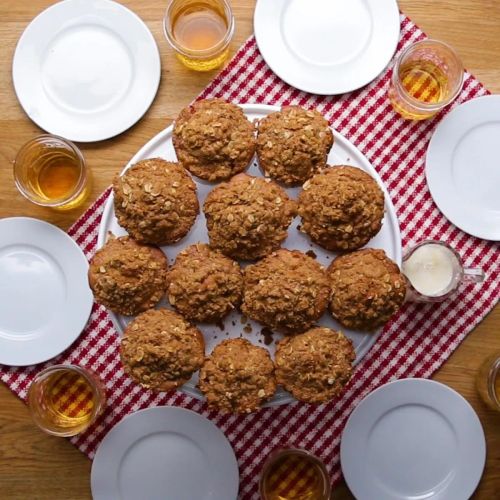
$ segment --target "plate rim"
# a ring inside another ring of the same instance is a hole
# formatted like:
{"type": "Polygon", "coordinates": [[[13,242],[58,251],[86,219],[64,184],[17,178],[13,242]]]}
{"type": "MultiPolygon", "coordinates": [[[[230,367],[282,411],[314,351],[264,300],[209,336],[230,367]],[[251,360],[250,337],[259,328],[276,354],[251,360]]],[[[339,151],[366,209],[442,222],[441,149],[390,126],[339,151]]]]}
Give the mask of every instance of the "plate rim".
{"type": "MultiPolygon", "coordinates": [[[[385,218],[390,220],[396,245],[396,254],[393,259],[401,269],[402,262],[402,241],[399,220],[391,197],[382,179],[376,170],[359,148],[339,132],[329,125],[334,134],[335,140],[343,144],[348,144],[350,149],[357,154],[368,171],[374,178],[384,192],[386,213],[385,218]]],[[[120,175],[142,158],[155,143],[163,141],[172,133],[174,121],[169,126],[159,132],[143,145],[126,164],[120,171],[120,175]]],[[[101,222],[99,227],[96,250],[100,248],[105,244],[107,233],[107,222],[113,215],[113,192],[112,190],[104,204],[101,222]]],[[[280,110],[282,106],[253,103],[236,103],[245,113],[266,114],[280,110]]],[[[382,328],[372,333],[368,333],[370,341],[363,356],[355,361],[355,366],[363,359],[377,341],[382,332],[382,328]]],[[[291,396],[267,403],[262,407],[273,407],[278,405],[291,404],[297,401],[291,396]]],[[[178,390],[199,400],[205,400],[200,395],[190,387],[181,386],[178,390]]],[[[115,313],[106,309],[118,334],[122,329],[115,313]]],[[[207,183],[215,186],[215,183],[207,183]]]]}
{"type": "MultiPolygon", "coordinates": [[[[445,146],[447,154],[452,154],[451,143],[449,139],[443,143],[442,135],[446,132],[446,127],[455,120],[458,114],[460,121],[467,117],[467,113],[475,113],[479,112],[485,101],[491,101],[492,105],[497,106],[500,113],[500,94],[488,94],[471,99],[453,108],[437,125],[433,133],[428,145],[425,156],[425,174],[428,188],[434,202],[443,215],[448,219],[448,221],[464,232],[472,236],[490,241],[500,241],[500,231],[495,232],[494,227],[490,230],[484,228],[477,230],[474,223],[483,218],[481,215],[477,215],[472,222],[462,220],[462,213],[456,214],[458,203],[447,198],[443,191],[437,184],[437,177],[441,177],[444,170],[438,166],[434,156],[437,154],[436,149],[441,142],[441,147],[445,146]]],[[[475,121],[467,125],[467,130],[471,130],[479,124],[487,122],[485,121],[475,121]]],[[[459,137],[454,137],[453,142],[453,149],[456,145],[459,137]]]]}
{"type": "Polygon", "coordinates": [[[48,133],[61,136],[71,141],[83,143],[99,142],[113,138],[128,130],[141,120],[148,111],[156,98],[161,80],[161,58],[159,49],[151,30],[139,15],[125,5],[113,0],[100,0],[84,1],[89,8],[89,13],[94,13],[93,4],[99,3],[111,5],[124,15],[130,16],[141,28],[148,40],[149,49],[154,57],[155,65],[148,78],[154,83],[150,94],[136,114],[125,123],[119,126],[109,127],[107,133],[95,134],[89,133],[89,127],[81,127],[78,133],[65,134],[64,129],[56,129],[51,126],[47,128],[44,124],[43,116],[33,116],[28,110],[28,105],[19,92],[19,83],[21,78],[18,74],[20,51],[30,34],[30,29],[33,24],[39,22],[41,18],[56,12],[62,4],[81,3],[81,0],[59,0],[38,13],[24,28],[16,44],[12,58],[11,71],[12,83],[17,100],[21,108],[28,118],[40,128],[48,133]]]}
{"type": "MultiPolygon", "coordinates": [[[[236,492],[235,498],[238,493],[239,485],[239,471],[238,462],[234,450],[225,434],[214,422],[202,415],[192,410],[177,406],[165,405],[161,405],[142,409],[128,414],[115,424],[109,432],[104,436],[97,449],[93,458],[90,477],[90,483],[92,495],[95,500],[102,498],[102,500],[107,500],[107,498],[101,496],[95,491],[99,464],[101,454],[106,451],[106,442],[113,438],[113,435],[124,431],[119,429],[131,421],[143,418],[145,414],[159,414],[155,418],[164,426],[168,427],[176,419],[182,418],[182,414],[191,414],[190,418],[194,418],[198,420],[198,424],[202,423],[207,426],[205,430],[209,428],[213,431],[213,436],[227,452],[227,459],[231,461],[230,467],[233,467],[234,479],[234,484],[228,486],[228,490],[232,489],[236,492]],[[170,413],[178,414],[178,416],[167,415],[170,413]]],[[[153,431],[144,427],[141,430],[141,438],[157,433],[157,430],[153,431]]],[[[119,457],[121,462],[126,453],[137,440],[128,443],[124,454],[119,457]]],[[[106,479],[111,480],[108,474],[106,479]]],[[[169,431],[165,427],[164,431],[169,431]]],[[[224,471],[228,471],[227,466],[224,471]]]]}
{"type": "MultiPolygon", "coordinates": [[[[445,384],[435,380],[419,377],[409,377],[391,381],[378,387],[369,393],[358,403],[349,416],[347,420],[341,436],[340,451],[340,462],[343,476],[350,490],[361,499],[365,498],[363,494],[365,490],[360,491],[357,485],[359,484],[359,476],[357,479],[352,476],[350,471],[351,463],[346,468],[346,462],[345,457],[347,453],[347,449],[346,439],[350,439],[348,433],[353,433],[349,426],[354,421],[361,417],[357,416],[363,411],[363,406],[367,404],[373,404],[373,400],[379,398],[381,393],[390,393],[397,387],[406,385],[415,386],[426,386],[430,388],[434,391],[445,393],[456,400],[457,404],[460,404],[467,413],[467,419],[481,438],[476,451],[481,457],[481,462],[479,467],[477,476],[471,480],[469,486],[470,490],[464,498],[469,498],[477,487],[481,479],[484,469],[486,461],[486,440],[483,427],[477,414],[468,400],[457,391],[445,384]]],[[[400,405],[396,402],[391,403],[387,402],[383,406],[383,414],[385,414],[390,410],[400,405]]],[[[470,449],[465,449],[462,454],[463,457],[470,457],[470,449]]],[[[446,500],[447,496],[442,496],[443,489],[439,493],[439,499],[446,500]]],[[[435,409],[431,401],[426,406],[435,409]]],[[[449,500],[456,500],[456,497],[449,497],[449,500]]],[[[357,428],[357,435],[361,431],[357,428]]],[[[370,424],[374,423],[373,417],[370,424]]],[[[428,390],[427,395],[432,394],[428,390]]],[[[404,497],[408,500],[411,497],[404,497]]]]}
{"type": "MultiPolygon", "coordinates": [[[[400,37],[401,29],[400,11],[397,0],[384,0],[388,4],[383,6],[389,8],[389,2],[391,3],[395,13],[395,18],[397,26],[397,33],[392,42],[392,47],[390,55],[380,59],[385,61],[376,74],[367,77],[355,84],[342,87],[333,85],[327,89],[325,88],[293,83],[293,77],[289,78],[286,74],[281,71],[281,67],[277,72],[274,62],[270,63],[265,55],[266,49],[262,50],[263,44],[262,34],[259,25],[258,16],[262,15],[261,10],[268,6],[265,4],[274,0],[257,0],[254,12],[253,21],[253,26],[254,34],[257,46],[262,57],[271,70],[282,80],[289,85],[304,92],[320,95],[340,95],[357,90],[367,85],[378,77],[389,65],[397,49],[400,37]]],[[[371,0],[363,0],[370,2],[371,0]]]]}
{"type": "MultiPolygon", "coordinates": [[[[36,365],[50,360],[62,353],[72,345],[79,337],[87,324],[91,314],[93,306],[93,296],[87,281],[88,260],[79,246],[67,233],[58,227],[46,221],[30,217],[20,216],[18,217],[7,217],[0,220],[0,229],[3,224],[21,224],[36,225],[46,228],[67,243],[67,249],[70,248],[73,253],[71,260],[75,262],[78,257],[81,266],[85,268],[85,273],[80,284],[82,286],[74,296],[79,298],[78,307],[82,312],[78,322],[79,327],[74,329],[73,333],[69,335],[70,329],[65,325],[63,338],[67,341],[59,342],[56,349],[49,350],[41,356],[38,350],[31,352],[39,356],[29,356],[30,351],[25,348],[20,351],[21,355],[17,354],[17,359],[11,359],[7,358],[0,360],[0,364],[7,366],[19,367],[36,365]],[[83,287],[84,283],[88,286],[83,287]]],[[[63,270],[61,263],[57,258],[59,256],[51,252],[51,257],[60,265],[63,270]]],[[[34,245],[39,249],[44,250],[43,245],[37,241],[33,241],[34,245]]],[[[3,248],[1,233],[0,234],[0,248],[3,248]]],[[[31,342],[28,340],[22,343],[24,347],[31,342]]],[[[0,338],[0,345],[7,341],[0,338]]],[[[73,290],[76,283],[71,283],[71,287],[73,290]]],[[[65,307],[63,314],[68,310],[65,307]]]]}

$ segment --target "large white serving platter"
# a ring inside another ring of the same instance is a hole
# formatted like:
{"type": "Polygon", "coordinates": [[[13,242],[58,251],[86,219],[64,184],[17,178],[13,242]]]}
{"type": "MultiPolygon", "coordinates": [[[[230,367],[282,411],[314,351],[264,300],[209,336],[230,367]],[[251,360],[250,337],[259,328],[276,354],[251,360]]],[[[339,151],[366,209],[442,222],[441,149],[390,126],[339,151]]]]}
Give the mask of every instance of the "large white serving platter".
{"type": "Polygon", "coordinates": [[[14,88],[20,103],[26,113],[38,126],[47,131],[74,141],[87,142],[104,140],[119,134],[135,124],[149,108],[156,94],[160,82],[161,68],[159,52],[155,41],[147,26],[137,15],[120,3],[109,0],[65,0],[52,5],[38,15],[27,27],[20,38],[15,51],[12,68],[14,88]]]}
{"type": "MultiPolygon", "coordinates": [[[[400,265],[402,252],[400,232],[396,214],[388,193],[379,176],[364,155],[353,145],[337,132],[333,131],[335,139],[334,145],[328,157],[329,165],[348,164],[359,167],[374,177],[384,191],[385,197],[385,216],[382,228],[378,235],[369,242],[368,247],[384,249],[387,255],[400,265]]],[[[204,324],[197,324],[204,335],[208,353],[223,339],[243,336],[258,345],[267,347],[272,355],[275,350],[275,343],[266,346],[261,332],[262,326],[250,320],[248,322],[252,329],[252,333],[245,333],[240,313],[234,311],[220,326],[204,324]]],[[[176,157],[172,142],[172,125],[152,139],[134,156],[124,170],[140,160],[156,157],[161,157],[175,162],[176,157]]],[[[296,249],[306,252],[312,250],[321,264],[327,266],[335,259],[335,254],[327,251],[310,241],[308,237],[298,231],[297,227],[300,223],[298,216],[291,224],[288,237],[283,244],[285,248],[296,249]]],[[[342,330],[354,343],[357,355],[356,362],[363,358],[377,339],[378,333],[370,333],[347,330],[334,321],[326,312],[319,322],[320,325],[342,330]]],[[[186,237],[176,244],[163,247],[171,265],[174,262],[176,255],[187,246],[199,242],[208,242],[205,217],[202,212],[198,217],[194,226],[186,237]]],[[[109,231],[118,236],[128,234],[119,225],[114,214],[112,193],[105,205],[97,243],[98,249],[104,245],[109,231]]],[[[276,106],[249,104],[240,105],[250,120],[257,120],[281,108],[276,106]]],[[[197,185],[201,207],[207,195],[215,185],[193,177],[197,185]]],[[[198,398],[203,397],[196,387],[198,377],[196,373],[191,380],[182,387],[184,391],[198,398]]],[[[110,313],[116,329],[121,334],[131,318],[110,313]]],[[[270,404],[283,404],[295,401],[288,393],[280,389],[270,404]]],[[[263,176],[255,161],[247,172],[252,175],[263,176]]],[[[296,198],[301,188],[290,188],[286,190],[291,197],[296,198]]],[[[274,333],[274,341],[283,337],[279,334],[274,333]]],[[[169,306],[163,301],[160,306],[169,306]]]]}
{"type": "Polygon", "coordinates": [[[403,379],[386,384],[369,394],[353,411],[343,432],[341,444],[341,465],[346,482],[357,500],[466,500],[470,498],[478,484],[484,468],[486,455],[485,436],[478,417],[471,406],[460,394],[443,384],[425,379],[403,379]]]}
{"type": "Polygon", "coordinates": [[[238,467],[233,450],[221,430],[207,419],[196,413],[182,408],[164,406],[141,410],[124,418],[105,436],[97,451],[92,465],[91,478],[92,497],[96,500],[236,500],[239,482],[238,467]]]}

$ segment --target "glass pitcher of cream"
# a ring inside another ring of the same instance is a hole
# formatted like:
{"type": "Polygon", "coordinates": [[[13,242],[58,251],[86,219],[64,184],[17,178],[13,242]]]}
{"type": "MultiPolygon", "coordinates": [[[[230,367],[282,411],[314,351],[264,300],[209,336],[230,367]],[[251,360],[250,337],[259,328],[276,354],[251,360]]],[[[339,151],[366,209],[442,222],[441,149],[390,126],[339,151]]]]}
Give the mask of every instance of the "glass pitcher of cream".
{"type": "Polygon", "coordinates": [[[407,300],[415,302],[440,302],[445,300],[456,292],[462,282],[482,282],[485,278],[484,272],[480,269],[464,268],[460,255],[448,244],[440,241],[425,240],[408,250],[403,258],[402,270],[407,279],[408,285],[407,300]]]}

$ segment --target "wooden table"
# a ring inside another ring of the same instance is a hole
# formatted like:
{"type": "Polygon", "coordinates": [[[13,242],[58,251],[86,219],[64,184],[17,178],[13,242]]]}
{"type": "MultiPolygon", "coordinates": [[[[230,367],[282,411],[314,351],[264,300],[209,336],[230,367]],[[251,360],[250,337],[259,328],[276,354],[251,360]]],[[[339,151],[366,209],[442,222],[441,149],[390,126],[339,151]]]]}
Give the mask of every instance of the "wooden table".
{"type": "MultiPolygon", "coordinates": [[[[91,462],[66,440],[45,435],[32,424],[24,404],[0,383],[0,499],[79,499],[90,498],[89,478],[91,462]]],[[[161,53],[163,72],[159,92],[150,110],[138,124],[117,138],[101,143],[80,145],[95,176],[91,201],[106,187],[140,146],[170,123],[180,109],[193,99],[217,73],[198,74],[188,71],[178,63],[163,37],[161,25],[166,0],[128,0],[122,2],[140,15],[153,32],[161,53]]],[[[52,2],[48,0],[1,0],[0,5],[0,33],[2,42],[0,51],[0,217],[25,215],[40,218],[66,229],[87,207],[70,213],[58,213],[31,205],[18,194],[13,183],[11,166],[19,146],[41,131],[25,116],[16,99],[11,80],[11,62],[17,40],[31,19],[52,2]]],[[[493,92],[500,93],[500,63],[498,57],[500,42],[500,2],[496,0],[400,0],[400,7],[432,37],[448,42],[457,49],[467,67],[493,92]]],[[[498,306],[468,337],[434,378],[447,384],[465,396],[479,414],[488,441],[488,458],[486,468],[475,498],[489,500],[500,496],[500,415],[488,410],[478,398],[474,386],[474,376],[482,360],[489,354],[500,349],[500,310],[498,306]]],[[[237,22],[233,50],[252,33],[252,19],[255,0],[232,0],[237,22]]],[[[346,487],[341,485],[335,498],[352,498],[346,487]]]]}

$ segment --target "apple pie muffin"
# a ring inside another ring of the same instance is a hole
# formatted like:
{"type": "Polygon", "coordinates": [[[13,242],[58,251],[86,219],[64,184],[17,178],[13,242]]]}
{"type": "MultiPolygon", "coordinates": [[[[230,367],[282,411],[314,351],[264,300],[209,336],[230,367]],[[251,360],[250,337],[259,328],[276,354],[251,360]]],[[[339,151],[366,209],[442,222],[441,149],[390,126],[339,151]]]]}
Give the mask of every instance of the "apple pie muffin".
{"type": "Polygon", "coordinates": [[[141,161],[132,166],[122,175],[117,177],[113,185],[115,213],[119,223],[133,238],[143,243],[162,245],[173,244],[185,236],[191,229],[199,212],[199,206],[195,184],[188,173],[180,164],[164,160],[160,158],[154,158],[141,161]]]}
{"type": "Polygon", "coordinates": [[[173,144],[178,158],[182,165],[194,175],[208,181],[218,181],[227,179],[236,174],[245,170],[251,162],[255,152],[255,145],[254,126],[245,116],[242,109],[238,106],[220,99],[208,99],[198,101],[183,109],[175,122],[173,133],[173,144]]]}
{"type": "Polygon", "coordinates": [[[205,347],[203,335],[198,329],[176,312],[165,309],[151,309],[137,316],[127,327],[121,340],[120,353],[124,371],[138,383],[148,389],[159,391],[168,391],[176,388],[186,383],[191,377],[203,364],[205,347]]]}
{"type": "Polygon", "coordinates": [[[274,365],[267,350],[254,345],[244,338],[226,339],[217,345],[200,370],[199,387],[207,399],[209,406],[222,412],[249,413],[256,410],[265,402],[272,398],[276,390],[276,382],[274,372],[274,365]]]}
{"type": "Polygon", "coordinates": [[[337,257],[329,267],[327,272],[332,291],[330,309],[332,316],[347,328],[371,331],[385,324],[400,308],[405,300],[406,290],[406,281],[397,264],[387,257],[384,251],[379,249],[364,249],[337,257]]]}
{"type": "Polygon", "coordinates": [[[355,351],[351,340],[346,337],[343,333],[322,327],[317,327],[295,336],[283,338],[278,344],[275,356],[276,362],[276,377],[278,382],[298,400],[309,403],[324,403],[340,395],[352,375],[352,365],[355,359],[355,351]]]}

